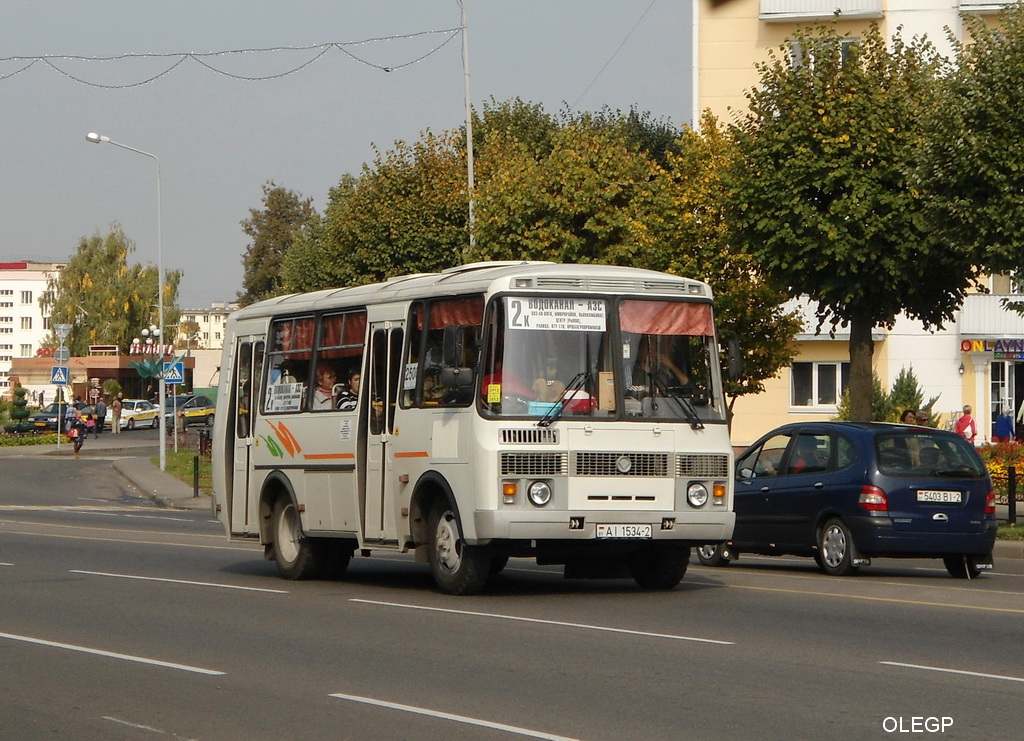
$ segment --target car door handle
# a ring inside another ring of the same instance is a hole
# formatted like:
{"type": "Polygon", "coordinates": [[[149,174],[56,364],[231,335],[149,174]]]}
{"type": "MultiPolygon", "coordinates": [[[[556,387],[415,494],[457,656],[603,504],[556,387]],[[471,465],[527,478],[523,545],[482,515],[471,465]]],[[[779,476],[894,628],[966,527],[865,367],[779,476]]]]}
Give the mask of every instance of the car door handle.
{"type": "Polygon", "coordinates": [[[824,482],[818,481],[813,484],[814,488],[819,489],[823,488],[824,486],[824,482]]]}
{"type": "Polygon", "coordinates": [[[760,491],[766,494],[770,492],[770,487],[766,485],[766,486],[761,487],[760,491]]]}

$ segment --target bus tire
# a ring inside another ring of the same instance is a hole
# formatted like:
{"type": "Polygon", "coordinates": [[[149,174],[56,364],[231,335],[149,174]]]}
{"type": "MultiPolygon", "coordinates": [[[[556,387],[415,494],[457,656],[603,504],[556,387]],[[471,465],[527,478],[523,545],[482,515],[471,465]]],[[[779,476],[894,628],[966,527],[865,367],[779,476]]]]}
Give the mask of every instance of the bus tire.
{"type": "Polygon", "coordinates": [[[298,509],[289,496],[280,496],[275,503],[272,515],[272,531],[274,538],[274,558],[280,575],[286,579],[295,580],[310,579],[318,576],[323,565],[323,552],[322,543],[305,535],[302,531],[298,509]]]}
{"type": "Polygon", "coordinates": [[[438,587],[442,592],[453,595],[475,594],[482,590],[489,576],[491,560],[488,550],[484,547],[467,545],[462,537],[458,519],[453,509],[447,502],[442,500],[433,506],[429,521],[429,531],[430,539],[428,557],[433,577],[438,587]]]}
{"type": "Polygon", "coordinates": [[[690,548],[673,544],[649,544],[629,556],[627,563],[630,572],[636,582],[641,588],[649,590],[666,590],[676,587],[685,575],[690,557],[690,548]]]}

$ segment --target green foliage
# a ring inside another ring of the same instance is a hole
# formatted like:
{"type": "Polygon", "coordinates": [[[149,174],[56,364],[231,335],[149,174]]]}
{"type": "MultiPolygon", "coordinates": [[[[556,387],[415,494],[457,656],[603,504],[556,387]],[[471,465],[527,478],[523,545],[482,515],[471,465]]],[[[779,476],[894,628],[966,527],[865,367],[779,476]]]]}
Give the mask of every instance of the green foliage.
{"type": "MultiPolygon", "coordinates": [[[[923,391],[912,369],[902,368],[889,391],[885,391],[877,375],[872,374],[871,412],[870,420],[861,421],[875,421],[898,422],[903,411],[910,409],[927,412],[931,418],[934,405],[939,399],[938,395],[930,398],[927,403],[923,402],[923,391]]],[[[851,388],[847,388],[840,402],[836,419],[841,420],[852,420],[851,403],[851,388]]]]}
{"type": "Polygon", "coordinates": [[[844,59],[842,39],[832,25],[797,32],[790,41],[800,50],[792,60],[787,43],[760,66],[760,85],[748,93],[750,113],[732,129],[742,155],[730,172],[730,214],[734,242],[754,258],[774,285],[794,296],[806,295],[818,303],[819,321],[850,327],[852,415],[860,420],[870,416],[871,328],[892,325],[900,311],[930,327],[951,321],[977,271],[969,258],[938,239],[922,217],[921,194],[911,186],[910,175],[922,145],[921,116],[934,105],[940,59],[927,42],[904,43],[897,34],[889,45],[873,25],[844,59]],[[928,280],[921,280],[921,269],[927,265],[928,280]]]}
{"type": "Polygon", "coordinates": [[[925,119],[927,136],[917,169],[918,185],[928,194],[929,222],[951,249],[965,253],[994,270],[1018,270],[1024,262],[1024,125],[1024,107],[1019,102],[1024,83],[1024,4],[1012,3],[995,18],[963,15],[966,42],[954,43],[957,64],[941,84],[939,102],[925,119]]]}
{"type": "Polygon", "coordinates": [[[247,246],[243,259],[243,291],[238,294],[240,304],[245,305],[267,298],[285,293],[281,271],[283,260],[302,229],[315,213],[310,199],[269,181],[263,185],[263,209],[250,209],[250,216],[241,222],[244,232],[253,241],[247,246]]]}
{"type": "MultiPolygon", "coordinates": [[[[110,344],[126,348],[141,329],[157,321],[158,269],[151,265],[128,265],[127,256],[135,251],[135,246],[117,223],[105,237],[97,233],[91,238],[82,237],[75,253],[49,286],[39,302],[45,313],[49,313],[51,325],[65,323],[73,327],[65,343],[73,355],[86,355],[91,344],[110,344]]],[[[165,271],[164,299],[166,328],[172,328],[177,324],[179,312],[175,305],[181,276],[181,271],[165,271]]],[[[55,348],[58,343],[54,335],[43,344],[55,348]]]]}

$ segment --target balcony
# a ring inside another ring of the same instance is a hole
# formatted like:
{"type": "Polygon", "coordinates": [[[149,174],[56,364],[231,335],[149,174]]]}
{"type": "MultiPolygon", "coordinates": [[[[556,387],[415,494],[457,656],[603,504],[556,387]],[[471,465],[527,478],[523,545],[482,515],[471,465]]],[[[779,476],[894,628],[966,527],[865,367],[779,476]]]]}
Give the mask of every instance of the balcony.
{"type": "Polygon", "coordinates": [[[1003,307],[1003,300],[1024,301],[1024,295],[971,294],[965,297],[961,310],[958,326],[961,337],[976,339],[1024,339],[1024,316],[1012,310],[1003,307]]]}
{"type": "MultiPolygon", "coordinates": [[[[831,19],[838,10],[841,18],[880,19],[884,16],[882,0],[761,0],[759,20],[768,22],[775,21],[791,22],[795,20],[801,21],[831,19]]],[[[994,3],[976,3],[990,5],[994,3]]]]}
{"type": "Polygon", "coordinates": [[[994,13],[999,11],[1010,5],[1014,4],[1015,0],[1004,1],[984,0],[961,0],[959,4],[959,10],[963,13],[994,13]]]}

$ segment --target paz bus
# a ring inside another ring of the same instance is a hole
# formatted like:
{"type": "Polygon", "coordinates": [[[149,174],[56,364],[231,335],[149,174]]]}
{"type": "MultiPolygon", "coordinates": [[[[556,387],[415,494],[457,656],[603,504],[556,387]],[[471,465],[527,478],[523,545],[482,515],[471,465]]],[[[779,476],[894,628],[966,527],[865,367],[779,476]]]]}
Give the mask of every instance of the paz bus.
{"type": "Polygon", "coordinates": [[[733,534],[732,457],[710,286],[698,281],[635,268],[537,262],[498,262],[459,266],[439,273],[401,276],[382,283],[277,297],[237,310],[228,318],[212,444],[215,510],[230,539],[258,539],[283,578],[296,579],[341,575],[356,552],[412,552],[418,562],[427,562],[438,589],[449,594],[476,593],[513,558],[528,557],[543,565],[561,565],[568,578],[631,577],[644,589],[670,589],[684,577],[692,547],[724,541],[733,534]]]}

